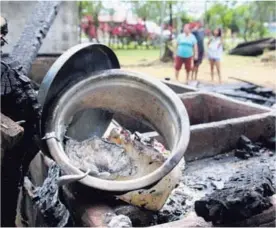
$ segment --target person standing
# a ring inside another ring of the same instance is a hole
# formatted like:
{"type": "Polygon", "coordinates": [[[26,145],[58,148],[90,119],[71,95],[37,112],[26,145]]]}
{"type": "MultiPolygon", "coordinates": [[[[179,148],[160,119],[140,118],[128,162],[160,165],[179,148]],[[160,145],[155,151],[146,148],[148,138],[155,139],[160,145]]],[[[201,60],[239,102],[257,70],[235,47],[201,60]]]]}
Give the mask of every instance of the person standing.
{"type": "Polygon", "coordinates": [[[179,80],[179,72],[181,68],[183,63],[184,63],[186,72],[186,82],[188,82],[190,73],[192,71],[193,67],[193,61],[198,58],[197,45],[197,41],[194,35],[191,33],[189,24],[186,24],[183,30],[184,32],[178,35],[177,40],[177,52],[175,58],[175,74],[176,80],[179,80]]]}
{"type": "Polygon", "coordinates": [[[214,67],[216,67],[219,80],[219,83],[221,83],[221,64],[220,64],[223,52],[223,46],[222,33],[221,29],[216,29],[213,31],[213,35],[211,38],[208,43],[208,56],[210,64],[211,74],[211,78],[213,82],[214,78],[214,67]]]}
{"type": "Polygon", "coordinates": [[[191,75],[192,80],[197,80],[198,71],[199,67],[202,62],[204,55],[204,30],[202,25],[201,22],[196,22],[195,24],[192,32],[196,39],[197,39],[198,53],[198,57],[195,61],[194,59],[194,67],[192,73],[192,77],[191,75]]]}

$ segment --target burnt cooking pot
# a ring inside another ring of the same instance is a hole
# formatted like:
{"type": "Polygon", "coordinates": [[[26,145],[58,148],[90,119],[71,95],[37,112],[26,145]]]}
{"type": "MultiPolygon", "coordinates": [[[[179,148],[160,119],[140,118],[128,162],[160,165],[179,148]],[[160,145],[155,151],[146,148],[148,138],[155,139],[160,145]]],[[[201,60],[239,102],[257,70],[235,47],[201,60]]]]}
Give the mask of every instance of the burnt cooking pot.
{"type": "MultiPolygon", "coordinates": [[[[41,136],[45,136],[45,122],[49,114],[48,110],[52,105],[57,97],[62,95],[66,91],[73,85],[87,77],[91,76],[95,72],[110,69],[116,69],[120,68],[118,60],[114,52],[108,47],[102,44],[84,43],[72,47],[60,56],[51,67],[44,78],[40,86],[38,97],[38,100],[43,108],[41,122],[41,136]]],[[[73,122],[68,130],[67,135],[79,141],[85,140],[93,135],[102,136],[112,119],[113,114],[109,112],[101,110],[90,110],[88,109],[77,114],[73,122]]]]}
{"type": "Polygon", "coordinates": [[[80,111],[91,108],[107,110],[114,112],[119,112],[133,117],[149,125],[161,134],[164,138],[168,148],[171,152],[170,156],[162,166],[145,176],[132,180],[117,181],[100,179],[90,175],[79,181],[83,184],[101,190],[116,192],[126,192],[147,187],[157,182],[169,173],[181,160],[188,145],[190,134],[190,128],[189,119],[185,108],[179,97],[168,87],[160,81],[149,76],[144,76],[137,73],[129,72],[118,69],[113,69],[96,73],[82,80],[70,88],[58,98],[51,111],[52,114],[48,116],[46,127],[46,141],[49,152],[54,159],[61,167],[66,174],[73,174],[80,175],[85,173],[72,165],[64,150],[63,140],[67,129],[74,115],[80,111]]]}

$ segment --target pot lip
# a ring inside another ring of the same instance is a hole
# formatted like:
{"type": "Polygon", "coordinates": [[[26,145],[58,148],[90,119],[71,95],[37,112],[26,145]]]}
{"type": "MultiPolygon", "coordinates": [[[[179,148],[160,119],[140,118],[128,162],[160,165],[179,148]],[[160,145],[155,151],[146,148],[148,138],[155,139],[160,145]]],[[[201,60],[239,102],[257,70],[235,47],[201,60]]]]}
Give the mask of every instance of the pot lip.
{"type": "Polygon", "coordinates": [[[115,54],[109,47],[102,44],[94,43],[82,43],[74,46],[69,49],[61,55],[58,58],[51,67],[43,79],[39,90],[38,97],[39,102],[43,108],[48,101],[48,95],[52,85],[56,77],[61,69],[65,66],[67,61],[75,55],[84,50],[88,48],[95,49],[102,49],[111,61],[114,69],[119,68],[120,68],[120,65],[116,55],[115,54]]]}
{"type": "MultiPolygon", "coordinates": [[[[98,51],[104,54],[103,65],[102,63],[101,68],[106,69],[120,69],[120,64],[117,57],[111,48],[103,44],[88,42],[90,43],[84,43],[78,44],[72,47],[60,55],[53,64],[48,71],[42,81],[39,90],[37,98],[42,107],[42,112],[39,129],[42,137],[45,133],[45,120],[48,114],[48,110],[55,101],[57,97],[61,96],[66,88],[71,87],[70,83],[74,81],[78,82],[81,78],[89,76],[93,73],[97,71],[97,67],[95,68],[91,68],[87,67],[87,64],[91,65],[90,61],[84,61],[86,65],[81,69],[71,66],[73,61],[82,57],[83,58],[87,56],[87,52],[89,52],[89,56],[94,55],[94,53],[98,51]],[[68,68],[71,71],[67,73],[69,74],[64,74],[63,70],[68,68]],[[82,72],[80,74],[77,72],[82,72]]],[[[106,119],[106,123],[107,125],[111,122],[112,116],[106,119]]],[[[106,114],[106,112],[102,112],[102,115],[106,114]]],[[[95,55],[94,59],[97,59],[95,55]]],[[[42,145],[43,147],[46,145],[42,145]]]]}
{"type": "MultiPolygon", "coordinates": [[[[90,187],[102,190],[116,192],[126,192],[144,188],[158,182],[165,176],[170,173],[183,157],[188,145],[190,137],[190,127],[188,115],[184,105],[178,96],[166,85],[157,79],[138,73],[126,71],[118,69],[104,71],[80,81],[65,92],[57,103],[62,102],[63,99],[66,99],[66,94],[70,94],[74,90],[80,89],[94,81],[106,79],[110,80],[115,79],[116,81],[116,75],[127,76],[126,80],[130,80],[134,79],[139,82],[146,83],[150,86],[154,87],[161,94],[166,97],[167,101],[172,105],[172,110],[174,111],[177,118],[176,122],[179,131],[176,135],[177,138],[172,145],[171,154],[165,162],[156,170],[142,177],[132,180],[122,181],[106,180],[91,176],[90,175],[79,181],[81,183],[90,187]]],[[[46,138],[46,144],[47,142],[49,152],[54,159],[61,167],[65,174],[84,174],[84,172],[71,164],[69,158],[67,157],[62,144],[57,137],[53,137],[46,138]]],[[[55,131],[55,115],[57,114],[58,104],[53,112],[53,116],[49,116],[50,120],[47,120],[48,124],[47,133],[50,134],[55,131]]]]}

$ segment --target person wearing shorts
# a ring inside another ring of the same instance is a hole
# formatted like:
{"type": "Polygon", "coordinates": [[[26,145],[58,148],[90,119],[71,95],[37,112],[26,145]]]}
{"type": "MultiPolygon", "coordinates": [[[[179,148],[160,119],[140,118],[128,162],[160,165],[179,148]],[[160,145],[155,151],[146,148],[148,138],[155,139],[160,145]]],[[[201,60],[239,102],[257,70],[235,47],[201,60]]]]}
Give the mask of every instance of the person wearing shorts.
{"type": "Polygon", "coordinates": [[[183,64],[184,64],[186,72],[186,80],[188,83],[190,72],[192,71],[193,67],[193,62],[195,58],[196,60],[198,56],[197,53],[197,41],[194,35],[191,33],[189,24],[186,24],[183,30],[184,32],[180,34],[177,38],[177,51],[175,59],[175,74],[176,80],[179,80],[179,72],[183,64]]]}
{"type": "Polygon", "coordinates": [[[201,22],[196,22],[195,24],[194,22],[193,30],[192,32],[194,36],[195,36],[197,40],[198,52],[198,59],[194,60],[194,67],[192,73],[192,77],[191,75],[192,80],[197,80],[198,71],[199,67],[202,62],[204,55],[204,30],[202,27],[202,26],[201,22]]]}
{"type": "Polygon", "coordinates": [[[211,78],[213,82],[214,79],[214,67],[216,67],[219,80],[219,83],[221,83],[221,66],[220,64],[223,52],[223,45],[221,35],[221,29],[216,29],[213,31],[213,35],[211,39],[209,40],[208,45],[208,56],[210,64],[211,74],[211,78]]]}

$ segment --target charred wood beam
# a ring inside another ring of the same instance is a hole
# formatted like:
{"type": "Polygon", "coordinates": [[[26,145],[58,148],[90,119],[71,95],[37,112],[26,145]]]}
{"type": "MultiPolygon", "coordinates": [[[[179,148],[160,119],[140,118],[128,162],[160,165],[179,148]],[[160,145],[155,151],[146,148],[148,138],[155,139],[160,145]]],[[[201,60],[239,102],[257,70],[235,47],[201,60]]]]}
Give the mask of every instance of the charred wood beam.
{"type": "Polygon", "coordinates": [[[51,26],[58,12],[61,2],[62,1],[38,1],[23,31],[19,40],[13,48],[11,53],[10,58],[13,59],[21,64],[23,69],[22,70],[27,76],[31,68],[32,63],[35,59],[40,48],[42,44],[42,40],[46,37],[47,33],[51,26]]]}
{"type": "Polygon", "coordinates": [[[273,185],[273,176],[268,166],[260,166],[259,168],[255,167],[251,167],[241,171],[239,171],[229,179],[229,181],[225,183],[224,188],[216,191],[211,194],[204,197],[202,199],[195,202],[195,211],[197,215],[203,217],[206,221],[210,221],[215,225],[225,225],[234,226],[233,223],[237,223],[243,221],[263,212],[263,211],[267,210],[273,206],[273,204],[270,197],[275,194],[275,189],[273,185]]]}
{"type": "Polygon", "coordinates": [[[30,81],[26,76],[29,72],[33,61],[36,57],[38,51],[42,44],[42,40],[46,35],[58,11],[61,1],[39,1],[30,17],[18,42],[14,47],[9,58],[5,59],[6,62],[1,61],[1,111],[15,121],[27,121],[24,125],[24,134],[22,139],[12,148],[6,151],[1,164],[1,204],[3,209],[1,212],[1,226],[15,226],[15,221],[17,202],[19,191],[23,178],[27,171],[30,162],[39,150],[38,146],[34,142],[37,138],[37,130],[41,112],[40,107],[36,99],[36,95],[33,89],[30,81]]]}
{"type": "Polygon", "coordinates": [[[29,178],[25,177],[24,182],[24,188],[31,199],[34,205],[40,212],[43,218],[46,225],[50,227],[64,227],[70,224],[72,227],[72,221],[70,218],[70,214],[64,204],[60,201],[59,196],[59,185],[57,184],[61,171],[59,167],[54,163],[50,165],[48,172],[48,176],[41,187],[37,187],[33,185],[29,178]]]}
{"type": "MultiPolygon", "coordinates": [[[[276,208],[276,195],[274,195],[270,198],[273,205],[271,208],[270,208],[266,210],[261,213],[251,217],[245,220],[241,221],[231,224],[232,227],[275,227],[275,222],[276,216],[275,212],[276,208]]],[[[192,212],[191,212],[182,219],[177,221],[163,224],[154,226],[151,226],[151,228],[165,228],[169,227],[173,228],[186,227],[212,227],[212,225],[210,222],[206,222],[203,218],[196,215],[196,213],[192,212]]]]}
{"type": "Polygon", "coordinates": [[[234,77],[229,77],[229,79],[231,79],[243,82],[253,85],[260,86],[258,85],[257,85],[249,81],[241,79],[234,77]]]}

